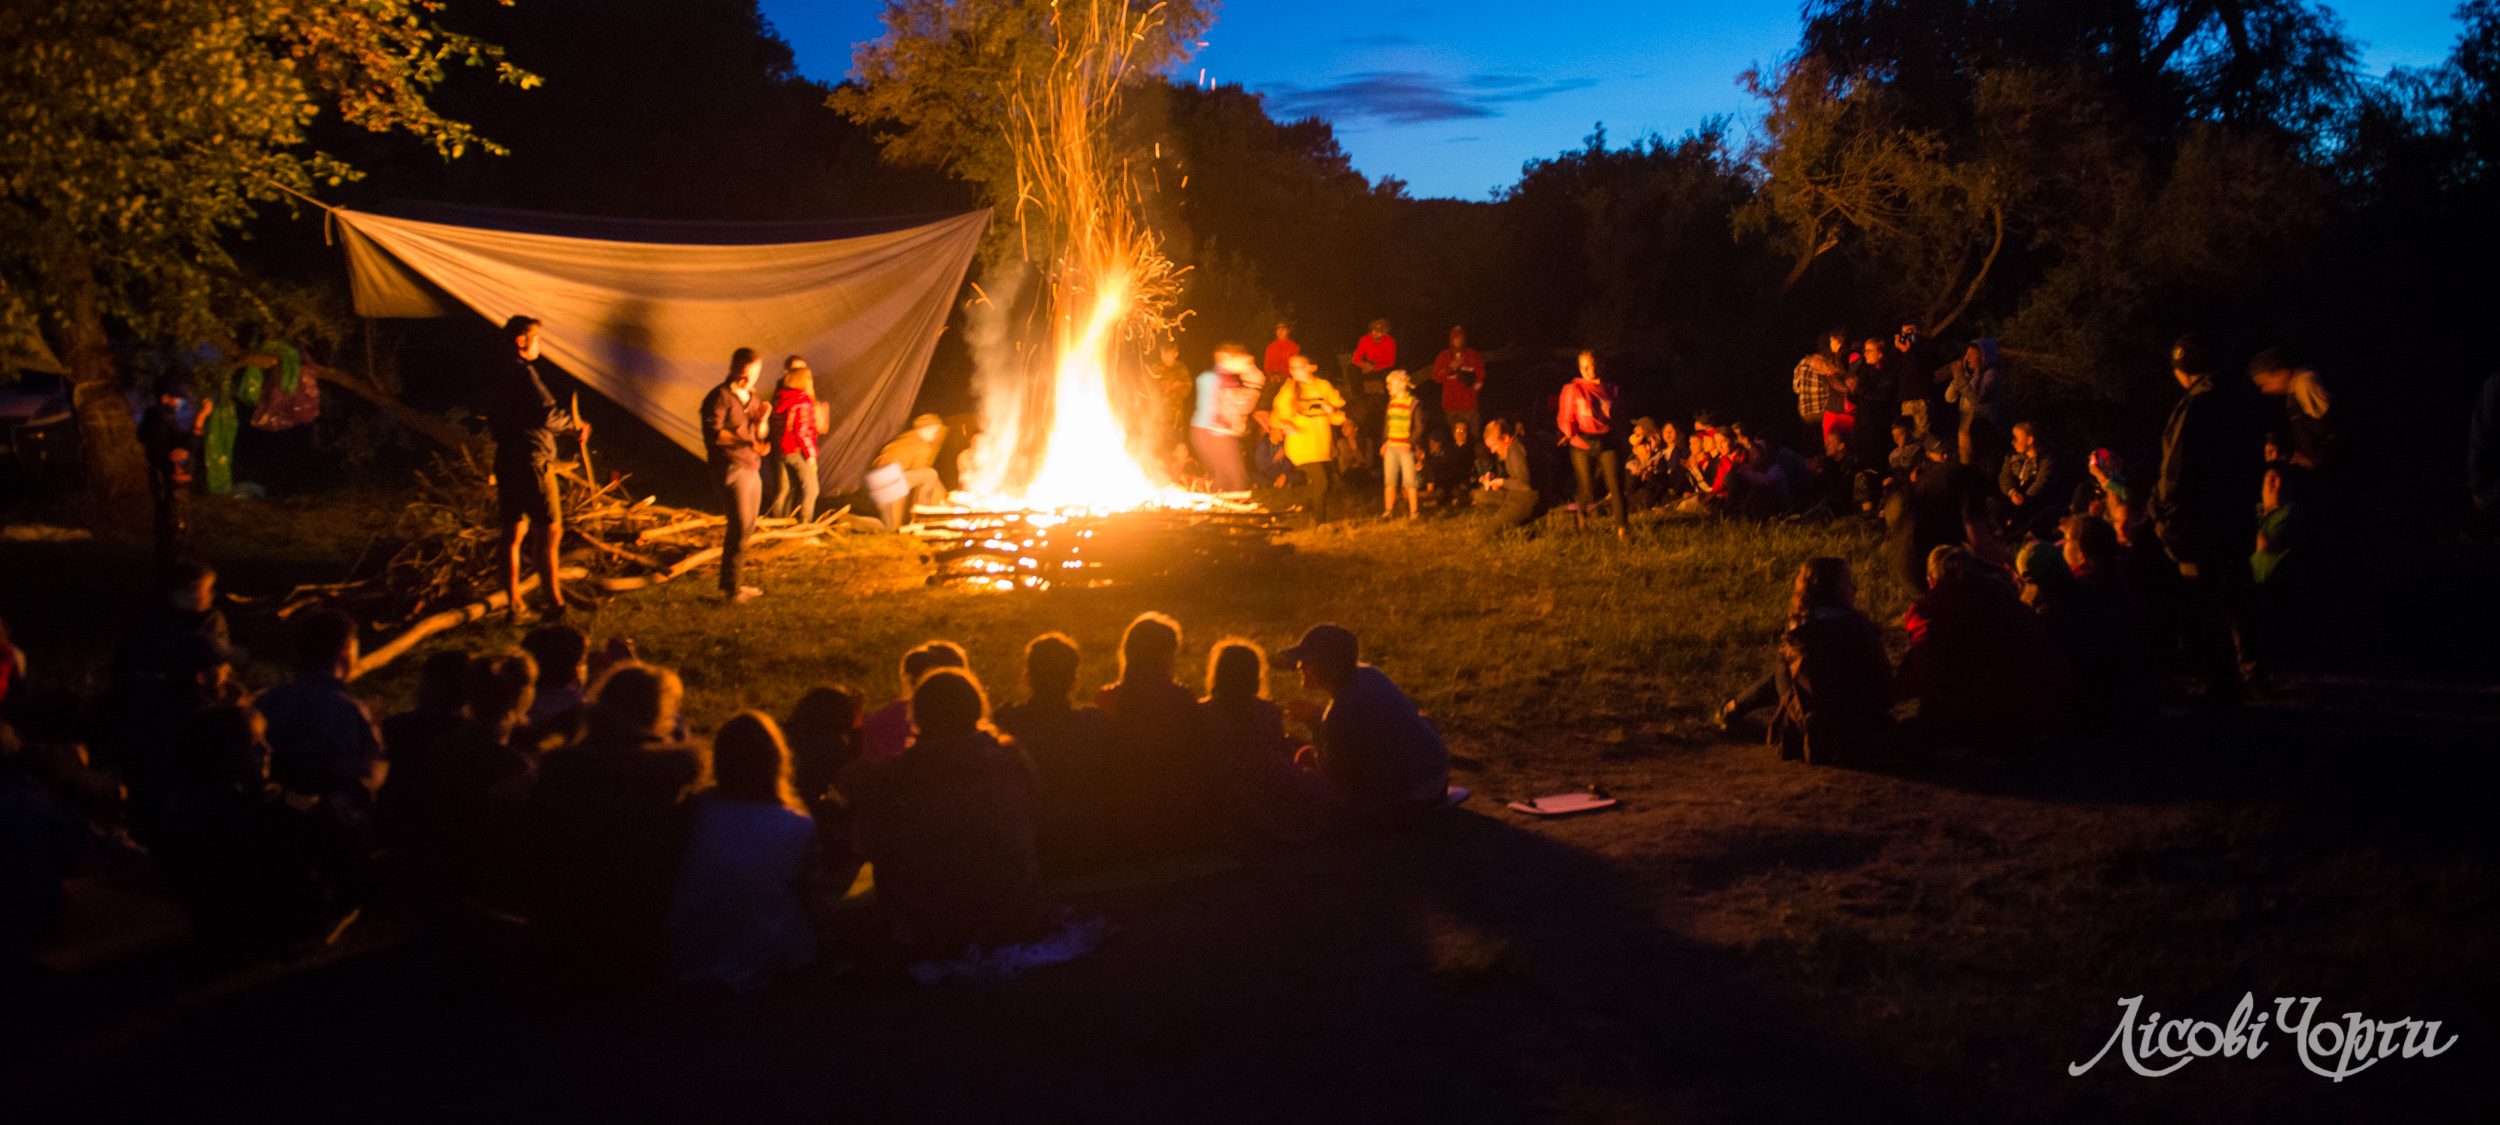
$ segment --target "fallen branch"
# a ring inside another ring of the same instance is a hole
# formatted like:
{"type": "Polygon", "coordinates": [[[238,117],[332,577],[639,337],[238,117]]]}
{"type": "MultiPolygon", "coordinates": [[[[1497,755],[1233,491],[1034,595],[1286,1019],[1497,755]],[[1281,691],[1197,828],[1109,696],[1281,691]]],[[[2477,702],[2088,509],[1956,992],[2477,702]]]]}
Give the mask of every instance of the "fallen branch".
{"type": "MultiPolygon", "coordinates": [[[[498,592],[476,602],[434,614],[417,622],[397,637],[361,655],[347,677],[351,681],[388,664],[428,638],[451,628],[477,620],[508,605],[507,593],[498,592]]],[[[559,570],[559,578],[570,581],[586,578],[589,572],[577,566],[559,570]]],[[[532,575],[521,581],[520,590],[524,596],[541,586],[541,576],[532,575]]]]}

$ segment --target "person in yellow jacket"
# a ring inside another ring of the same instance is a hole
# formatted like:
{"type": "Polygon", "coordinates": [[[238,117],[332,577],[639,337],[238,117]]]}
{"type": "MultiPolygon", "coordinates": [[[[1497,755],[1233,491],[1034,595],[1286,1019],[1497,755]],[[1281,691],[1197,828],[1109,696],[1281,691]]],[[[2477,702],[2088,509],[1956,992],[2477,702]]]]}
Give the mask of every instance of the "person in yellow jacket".
{"type": "Polygon", "coordinates": [[[1315,523],[1326,522],[1328,503],[1335,490],[1334,430],[1346,422],[1344,398],[1332,384],[1318,376],[1316,365],[1307,357],[1296,355],[1289,361],[1290,378],[1279,391],[1270,415],[1276,436],[1303,483],[1304,507],[1315,523]]]}

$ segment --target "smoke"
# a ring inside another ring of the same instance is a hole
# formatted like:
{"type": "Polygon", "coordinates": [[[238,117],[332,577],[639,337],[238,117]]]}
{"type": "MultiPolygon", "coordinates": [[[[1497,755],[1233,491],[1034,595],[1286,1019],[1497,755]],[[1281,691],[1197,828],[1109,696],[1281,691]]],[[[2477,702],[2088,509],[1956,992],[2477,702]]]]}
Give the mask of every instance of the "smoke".
{"type": "Polygon", "coordinates": [[[975,365],[973,383],[981,426],[961,479],[966,490],[978,496],[1006,495],[1021,489],[1033,474],[1033,462],[1040,452],[1036,439],[1047,440],[1042,427],[1024,424],[1048,418],[1051,408],[1052,380],[1035,376],[1048,368],[1033,361],[1034,342],[1022,329],[1031,312],[1024,292],[1036,274],[1027,262],[1012,260],[984,268],[984,299],[975,302],[967,312],[966,341],[975,365]]]}

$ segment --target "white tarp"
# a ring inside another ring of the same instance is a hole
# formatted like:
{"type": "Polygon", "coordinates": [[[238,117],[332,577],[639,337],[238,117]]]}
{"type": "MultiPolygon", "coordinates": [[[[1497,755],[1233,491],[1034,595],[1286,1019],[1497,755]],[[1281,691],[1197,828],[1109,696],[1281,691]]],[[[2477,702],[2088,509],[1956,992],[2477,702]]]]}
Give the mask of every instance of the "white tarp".
{"type": "Polygon", "coordinates": [[[425,281],[497,324],[517,313],[541,318],[543,355],[699,457],[705,449],[697,412],[705,393],[723,380],[732,351],[751,346],[767,362],[761,393],[770,395],[784,355],[802,355],[815,372],[817,396],[830,407],[831,429],[819,442],[819,474],[836,491],[852,488],[875,451],[903,427],[989,214],[973,212],[907,226],[853,233],[871,224],[679,224],[482,212],[495,226],[429,222],[339,209],[357,312],[374,317],[438,316],[447,313],[425,281]],[[833,230],[846,236],[798,239],[833,230]]]}

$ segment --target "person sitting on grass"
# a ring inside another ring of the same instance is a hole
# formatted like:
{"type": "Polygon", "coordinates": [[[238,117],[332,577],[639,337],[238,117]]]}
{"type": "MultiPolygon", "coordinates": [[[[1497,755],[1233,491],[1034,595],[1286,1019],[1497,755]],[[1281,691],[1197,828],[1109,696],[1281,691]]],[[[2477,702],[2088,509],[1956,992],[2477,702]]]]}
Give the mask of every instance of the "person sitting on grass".
{"type": "Polygon", "coordinates": [[[1236,847],[1307,843],[1329,831],[1342,812],[1324,776],[1300,768],[1293,760],[1297,748],[1285,733],[1283,710],[1267,696],[1265,653],[1252,641],[1236,637],[1220,641],[1211,652],[1207,676],[1207,695],[1198,705],[1202,737],[1214,753],[1221,770],[1230,835],[1236,847]]]}
{"type": "Polygon", "coordinates": [[[155,597],[149,599],[139,619],[117,646],[113,656],[112,681],[117,688],[147,687],[164,677],[163,659],[183,638],[194,635],[206,636],[222,648],[231,644],[227,620],[217,605],[217,572],[213,567],[195,560],[178,560],[166,570],[155,597]]]}
{"type": "Polygon", "coordinates": [[[540,922],[565,965],[594,977],[634,978],[659,969],[667,913],[688,825],[683,799],[705,773],[701,753],[681,740],[682,681],[672,670],[634,662],[610,669],[592,690],[582,742],[544,755],[528,815],[537,870],[534,921],[540,922]]]}
{"type": "Polygon", "coordinates": [[[1898,675],[1899,695],[1918,702],[1917,727],[1927,740],[1995,740],[2041,732],[2067,716],[2072,674],[2064,654],[2003,575],[1962,546],[1937,546],[1928,559],[1929,586],[1904,619],[1910,642],[1898,675]]]}
{"type": "Polygon", "coordinates": [[[820,684],[803,693],[782,726],[792,763],[792,784],[805,810],[815,823],[821,860],[828,879],[828,890],[838,894],[848,888],[858,872],[859,865],[848,802],[840,787],[861,752],[861,725],[865,710],[863,694],[847,686],[820,684]]]}
{"type": "Polygon", "coordinates": [[[520,647],[532,656],[539,674],[527,720],[531,727],[570,738],[579,732],[583,703],[589,680],[589,638],[582,630],[567,624],[546,624],[533,629],[521,640],[520,647]]]}
{"type": "Polygon", "coordinates": [[[928,672],[912,694],[915,736],[902,756],[866,769],[853,795],[859,844],[874,869],[878,905],[891,921],[898,946],[913,959],[956,959],[984,948],[1028,941],[1047,925],[1049,912],[1040,899],[1032,808],[1032,780],[1018,757],[997,737],[986,718],[987,700],[969,670],[949,667],[928,672]]]}
{"type": "Polygon", "coordinates": [[[268,723],[272,776],[287,791],[329,802],[338,816],[360,820],[369,810],[385,769],[381,739],[368,710],[346,683],[358,660],[357,625],[337,609],[315,609],[299,614],[293,623],[297,676],[261,694],[253,703],[268,723]]]}
{"type": "Polygon", "coordinates": [[[1854,577],[1845,559],[1817,556],[1801,565],[1794,581],[1789,615],[1772,673],[1744,694],[1725,702],[1716,719],[1721,730],[1746,713],[1776,704],[1767,738],[1780,747],[1780,757],[1820,765],[1861,759],[1878,749],[1889,727],[1893,672],[1880,629],[1856,607],[1854,577]]]}
{"type": "Polygon", "coordinates": [[[1487,422],[1485,430],[1485,448],[1498,460],[1499,471],[1485,475],[1477,502],[1495,505],[1492,528],[1497,532],[1530,527],[1543,511],[1543,498],[1531,473],[1530,459],[1525,443],[1519,436],[1519,423],[1506,419],[1495,419],[1487,422]]]}
{"type": "Polygon", "coordinates": [[[528,653],[516,650],[479,657],[465,668],[463,691],[467,719],[435,742],[410,746],[392,758],[392,768],[376,802],[377,832],[401,855],[410,886],[421,907],[438,918],[449,914],[465,896],[509,905],[514,888],[505,876],[518,843],[514,837],[536,764],[526,719],[539,672],[528,653]]]}
{"type": "Polygon", "coordinates": [[[203,943],[214,955],[245,955],[316,935],[338,920],[339,911],[327,873],[349,846],[338,823],[317,810],[298,809],[267,780],[270,757],[263,718],[248,706],[222,706],[197,714],[183,727],[174,756],[178,771],[157,815],[149,850],[203,943]]]}
{"type": "Polygon", "coordinates": [[[420,666],[413,708],[384,718],[379,729],[385,756],[395,764],[402,756],[424,752],[453,732],[463,723],[470,656],[466,651],[447,650],[430,654],[420,666]]]}
{"type": "Polygon", "coordinates": [[[1031,763],[1037,787],[1037,833],[1042,856],[1056,861],[1091,859],[1105,851],[1104,831],[1110,811],[1103,797],[1111,785],[1109,754],[1116,741],[1111,720],[1097,707],[1073,703],[1082,655],[1074,640],[1056,631],[1035,638],[1025,646],[1024,700],[996,712],[995,725],[1017,742],[1031,763]]]}
{"type": "Polygon", "coordinates": [[[2105,520],[2077,512],[2064,518],[2059,548],[2072,581],[2066,585],[2066,605],[2034,603],[2075,669],[2078,720],[2091,729],[2126,727],[2149,717],[2153,709],[2139,605],[2123,574],[2121,549],[2116,533],[2105,520]]]}
{"type": "Polygon", "coordinates": [[[1118,836],[1142,854],[1177,854],[1215,846],[1221,827],[1209,813],[1216,805],[1219,783],[1197,728],[1196,698],[1175,679],[1182,631],[1169,615],[1147,611],[1133,620],[1122,637],[1118,681],[1099,691],[1095,703],[1108,718],[1107,770],[1118,820],[1128,825],[1118,836]]]}
{"type": "Polygon", "coordinates": [[[900,665],[901,695],[869,715],[863,724],[860,758],[868,762],[886,761],[898,756],[908,743],[912,724],[909,701],[920,679],[930,671],[943,667],[968,668],[968,659],[961,647],[949,641],[931,640],[905,653],[900,665]]]}
{"type": "Polygon", "coordinates": [[[713,786],[696,796],[687,847],[679,865],[669,917],[670,976],[682,983],[713,983],[740,994],[755,991],[780,975],[805,968],[816,959],[816,937],[812,917],[822,875],[816,856],[818,832],[792,787],[792,764],[782,733],[769,717],[749,710],[729,719],[713,738],[713,786]]]}
{"type": "Polygon", "coordinates": [[[1445,806],[1449,789],[1449,757],[1442,738],[1413,702],[1386,674],[1360,660],[1356,634],[1330,622],[1308,628],[1297,644],[1279,653],[1279,659],[1299,670],[1302,687],[1329,697],[1325,707],[1305,698],[1288,707],[1288,714],[1307,725],[1313,737],[1304,762],[1328,780],[1337,797],[1356,817],[1377,823],[1396,821],[1445,806]]]}

